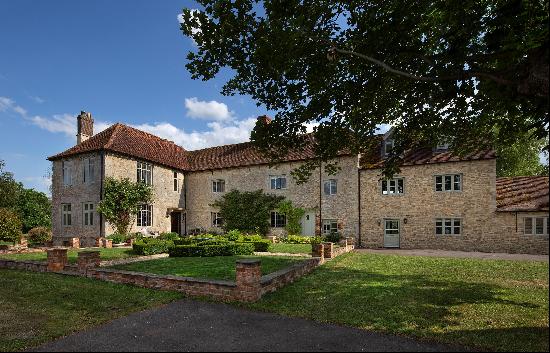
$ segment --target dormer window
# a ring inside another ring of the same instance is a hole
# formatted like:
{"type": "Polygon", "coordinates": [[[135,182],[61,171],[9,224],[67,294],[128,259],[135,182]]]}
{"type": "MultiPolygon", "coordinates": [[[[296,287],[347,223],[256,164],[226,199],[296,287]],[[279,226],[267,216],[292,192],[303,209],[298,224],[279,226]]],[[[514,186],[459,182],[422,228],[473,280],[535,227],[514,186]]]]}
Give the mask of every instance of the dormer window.
{"type": "Polygon", "coordinates": [[[449,148],[449,143],[445,143],[441,142],[436,147],[436,151],[441,152],[447,151],[449,148]]]}
{"type": "Polygon", "coordinates": [[[390,154],[394,147],[394,140],[392,139],[388,139],[384,141],[384,156],[388,156],[390,154]]]}

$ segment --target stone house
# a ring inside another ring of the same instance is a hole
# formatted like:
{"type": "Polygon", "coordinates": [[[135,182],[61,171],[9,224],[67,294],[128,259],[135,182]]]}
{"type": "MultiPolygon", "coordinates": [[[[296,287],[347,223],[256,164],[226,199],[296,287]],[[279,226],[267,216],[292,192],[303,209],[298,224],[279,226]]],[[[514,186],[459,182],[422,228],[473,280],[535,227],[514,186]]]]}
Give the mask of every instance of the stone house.
{"type": "MultiPolygon", "coordinates": [[[[59,245],[69,238],[78,237],[84,246],[92,246],[97,238],[113,234],[113,229],[95,210],[102,197],[104,180],[108,177],[125,178],[150,184],[154,191],[154,200],[151,205],[142,205],[131,231],[165,232],[173,231],[183,235],[203,231],[220,231],[223,221],[212,204],[226,192],[235,189],[243,191],[260,190],[285,197],[306,210],[302,223],[302,235],[318,235],[337,231],[346,236],[354,236],[358,246],[375,248],[390,247],[439,249],[496,252],[548,253],[548,178],[542,177],[496,178],[496,156],[494,151],[483,151],[460,157],[453,154],[446,146],[409,152],[404,156],[401,172],[390,180],[380,180],[380,166],[385,154],[392,146],[391,132],[380,137],[380,150],[374,160],[344,152],[335,159],[341,169],[336,175],[329,175],[319,168],[305,184],[297,184],[289,173],[314,155],[309,148],[289,153],[282,162],[273,165],[249,143],[218,146],[189,152],[172,142],[122,124],[116,124],[97,134],[93,135],[93,119],[89,113],[82,112],[78,117],[77,145],[48,159],[53,162],[52,223],[55,242],[59,245]]],[[[274,210],[271,214],[271,234],[283,234],[286,219],[274,210]]],[[[265,123],[268,117],[260,117],[265,123]]]]}

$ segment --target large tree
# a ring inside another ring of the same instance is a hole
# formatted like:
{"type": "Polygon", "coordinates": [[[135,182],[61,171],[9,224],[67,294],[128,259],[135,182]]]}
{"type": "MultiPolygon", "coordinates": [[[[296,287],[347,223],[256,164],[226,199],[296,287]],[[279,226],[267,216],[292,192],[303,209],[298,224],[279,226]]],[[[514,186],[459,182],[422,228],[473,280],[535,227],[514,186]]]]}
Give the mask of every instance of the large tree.
{"type": "MultiPolygon", "coordinates": [[[[540,152],[543,147],[548,144],[548,139],[541,139],[539,140],[533,139],[528,131],[521,136],[517,142],[510,145],[506,144],[496,144],[495,149],[498,156],[496,170],[498,177],[526,176],[533,175],[548,176],[548,165],[541,164],[540,152]]],[[[545,153],[546,160],[549,155],[545,153]]]]}
{"type": "Polygon", "coordinates": [[[275,161],[292,148],[300,148],[305,140],[296,137],[305,132],[305,124],[316,123],[317,159],[309,163],[297,173],[305,176],[322,161],[327,161],[345,147],[359,153],[378,145],[378,140],[370,138],[381,124],[393,124],[396,144],[385,168],[387,175],[396,172],[400,154],[406,149],[447,140],[457,152],[464,153],[490,146],[489,136],[496,134],[500,144],[514,144],[522,138],[522,132],[534,130],[534,139],[540,139],[547,135],[548,101],[548,1],[526,0],[375,1],[361,0],[339,1],[258,1],[198,0],[202,9],[183,9],[182,31],[194,40],[197,49],[188,53],[187,67],[193,78],[207,80],[230,73],[222,91],[225,95],[242,94],[251,96],[259,105],[276,112],[275,118],[269,125],[258,122],[252,134],[252,140],[275,161]]]}
{"type": "Polygon", "coordinates": [[[16,207],[19,197],[19,196],[23,189],[23,185],[15,180],[12,173],[4,170],[5,164],[4,160],[0,160],[0,208],[8,208],[12,209],[16,207]]]}

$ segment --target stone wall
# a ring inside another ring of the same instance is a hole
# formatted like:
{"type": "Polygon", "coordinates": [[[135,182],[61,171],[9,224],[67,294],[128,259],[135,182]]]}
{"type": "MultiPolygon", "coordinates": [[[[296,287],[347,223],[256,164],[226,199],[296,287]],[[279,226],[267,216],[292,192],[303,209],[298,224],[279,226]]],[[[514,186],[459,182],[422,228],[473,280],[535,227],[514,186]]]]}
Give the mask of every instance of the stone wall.
{"type": "MultiPolygon", "coordinates": [[[[319,170],[315,171],[307,183],[299,185],[292,179],[290,172],[301,165],[298,163],[282,163],[271,167],[267,165],[250,166],[189,173],[186,177],[187,205],[187,230],[198,228],[212,229],[211,218],[211,212],[219,211],[211,205],[224,194],[212,192],[212,180],[223,179],[225,182],[225,192],[235,189],[242,191],[251,191],[262,190],[266,193],[280,195],[293,202],[293,205],[314,212],[317,218],[319,214],[319,199],[322,186],[319,181],[319,170]],[[270,190],[270,176],[287,175],[287,188],[282,190],[270,190]]],[[[322,195],[322,219],[337,219],[341,232],[345,235],[351,235],[356,233],[358,224],[357,194],[357,157],[342,157],[337,160],[342,169],[338,174],[331,176],[322,171],[321,182],[331,179],[337,179],[338,191],[336,195],[322,195]]],[[[270,234],[277,235],[286,233],[283,228],[272,228],[270,234]]]]}
{"type": "Polygon", "coordinates": [[[549,217],[549,212],[496,212],[494,220],[494,230],[489,229],[483,237],[489,241],[484,241],[480,249],[481,251],[494,252],[521,253],[549,255],[549,235],[537,235],[525,234],[524,229],[524,218],[530,216],[545,217],[549,217]]]}
{"type": "MultiPolygon", "coordinates": [[[[178,171],[179,191],[174,191],[173,186],[173,172],[176,170],[152,163],[153,165],[153,187],[154,199],[152,204],[153,208],[152,227],[145,227],[152,232],[169,232],[171,228],[170,208],[174,208],[185,209],[185,194],[183,189],[184,181],[184,174],[178,171]]],[[[117,179],[127,178],[134,182],[137,182],[137,159],[108,153],[105,157],[105,177],[113,177],[117,179]]],[[[105,235],[113,234],[114,230],[111,225],[105,224],[105,235]]],[[[142,227],[138,227],[135,220],[131,230],[133,232],[140,231],[142,227]]],[[[182,215],[182,230],[184,225],[184,218],[182,215]]]]}
{"type": "Polygon", "coordinates": [[[404,194],[396,195],[381,195],[380,170],[361,170],[361,246],[371,248],[384,248],[384,219],[400,219],[400,247],[405,248],[495,252],[507,252],[548,253],[548,239],[520,236],[515,231],[515,216],[509,213],[496,212],[496,160],[488,160],[444,163],[402,167],[400,174],[395,176],[404,178],[404,194]],[[462,192],[435,192],[434,176],[442,174],[462,174],[462,192]],[[436,218],[462,218],[462,235],[435,235],[435,222],[436,218]]]}
{"type": "Polygon", "coordinates": [[[101,228],[100,217],[96,209],[100,200],[101,180],[101,155],[98,153],[89,153],[61,160],[53,161],[52,191],[52,232],[53,240],[55,245],[61,245],[70,238],[81,238],[80,244],[83,246],[93,246],[93,239],[100,236],[101,228]],[[84,183],[83,178],[83,160],[90,157],[95,158],[95,178],[88,183],[84,183]],[[93,225],[89,225],[85,226],[83,220],[83,203],[91,203],[94,205],[93,218],[93,225]],[[71,226],[63,226],[62,221],[62,204],[71,204],[71,214],[72,222],[71,226]],[[72,180],[72,185],[64,185],[63,180],[63,176],[62,165],[64,161],[72,164],[71,172],[72,180]]]}

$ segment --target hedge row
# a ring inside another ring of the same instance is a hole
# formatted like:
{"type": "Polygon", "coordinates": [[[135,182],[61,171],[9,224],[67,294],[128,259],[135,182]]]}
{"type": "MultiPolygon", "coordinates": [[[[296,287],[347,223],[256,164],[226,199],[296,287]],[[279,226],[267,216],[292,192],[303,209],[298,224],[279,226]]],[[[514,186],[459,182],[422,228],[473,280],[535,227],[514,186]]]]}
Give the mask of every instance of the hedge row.
{"type": "Polygon", "coordinates": [[[133,245],[133,252],[139,255],[152,255],[156,254],[167,253],[170,249],[174,247],[174,242],[169,240],[151,239],[141,239],[143,240],[136,241],[133,245]]]}
{"type": "Polygon", "coordinates": [[[178,245],[170,249],[169,250],[169,257],[201,257],[224,256],[247,255],[252,255],[254,252],[254,245],[251,243],[228,243],[229,244],[194,246],[196,245],[178,245]]]}

